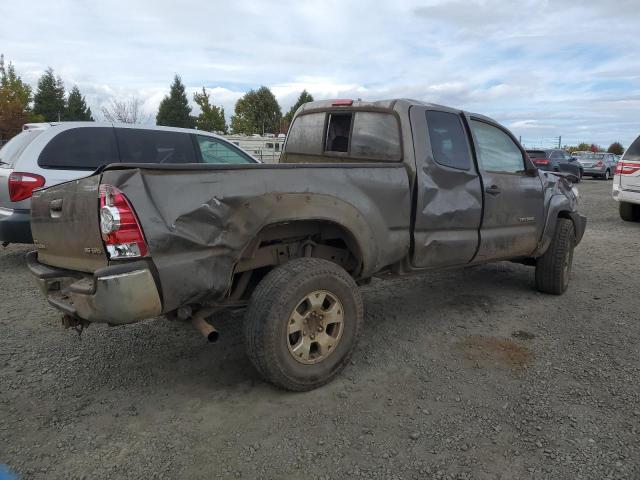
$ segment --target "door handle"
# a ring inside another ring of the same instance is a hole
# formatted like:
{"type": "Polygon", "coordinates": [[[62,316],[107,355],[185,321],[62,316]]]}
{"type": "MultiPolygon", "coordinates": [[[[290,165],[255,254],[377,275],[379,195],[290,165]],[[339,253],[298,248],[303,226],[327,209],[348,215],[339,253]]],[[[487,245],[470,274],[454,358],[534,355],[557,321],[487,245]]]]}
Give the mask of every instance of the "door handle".
{"type": "Polygon", "coordinates": [[[501,193],[501,191],[499,187],[495,185],[493,185],[491,186],[486,188],[485,191],[487,193],[493,195],[497,195],[501,193]]]}

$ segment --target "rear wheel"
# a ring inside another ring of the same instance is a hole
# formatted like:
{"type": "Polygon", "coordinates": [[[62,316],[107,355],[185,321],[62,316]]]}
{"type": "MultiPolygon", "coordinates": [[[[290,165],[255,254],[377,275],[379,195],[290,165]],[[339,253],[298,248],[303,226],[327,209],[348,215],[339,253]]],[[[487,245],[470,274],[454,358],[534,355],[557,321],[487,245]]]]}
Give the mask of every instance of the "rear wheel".
{"type": "Polygon", "coordinates": [[[640,221],[640,205],[636,205],[631,203],[625,202],[619,202],[619,211],[621,219],[625,221],[640,221]]]}
{"type": "Polygon", "coordinates": [[[363,323],[363,304],[358,287],[350,275],[338,265],[325,260],[310,258],[304,258],[291,261],[272,270],[255,289],[245,318],[245,337],[247,354],[256,368],[265,379],[276,386],[287,390],[302,391],[314,389],[328,382],[338,374],[348,363],[363,323]]]}
{"type": "Polygon", "coordinates": [[[551,294],[560,295],[565,292],[568,286],[571,270],[575,240],[575,232],[573,223],[570,219],[559,218],[557,222],[555,233],[551,244],[545,253],[537,259],[535,276],[537,289],[542,292],[551,294]]]}

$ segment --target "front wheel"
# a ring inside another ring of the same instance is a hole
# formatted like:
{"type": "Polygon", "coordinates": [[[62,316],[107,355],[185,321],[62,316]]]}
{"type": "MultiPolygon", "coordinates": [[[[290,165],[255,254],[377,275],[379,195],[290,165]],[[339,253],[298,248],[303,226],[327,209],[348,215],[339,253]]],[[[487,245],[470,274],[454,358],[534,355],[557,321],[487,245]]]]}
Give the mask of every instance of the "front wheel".
{"type": "Polygon", "coordinates": [[[537,289],[542,292],[551,294],[560,295],[564,293],[568,286],[571,271],[574,247],[575,245],[575,229],[572,221],[564,218],[559,218],[556,225],[556,229],[551,244],[543,255],[537,259],[535,275],[537,289]]]}
{"type": "Polygon", "coordinates": [[[363,319],[363,304],[358,287],[352,277],[337,264],[322,259],[302,258],[293,260],[272,270],[258,285],[252,295],[245,319],[245,338],[247,353],[254,366],[265,379],[276,386],[290,391],[304,391],[316,388],[328,382],[338,374],[347,364],[361,330],[363,319]]]}

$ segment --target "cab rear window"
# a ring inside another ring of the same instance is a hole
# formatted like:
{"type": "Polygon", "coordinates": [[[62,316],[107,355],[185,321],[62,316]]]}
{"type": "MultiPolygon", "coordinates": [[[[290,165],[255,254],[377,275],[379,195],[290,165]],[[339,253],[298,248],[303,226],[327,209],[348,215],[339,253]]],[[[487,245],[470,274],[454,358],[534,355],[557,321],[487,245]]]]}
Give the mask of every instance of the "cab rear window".
{"type": "Polygon", "coordinates": [[[396,117],[390,113],[361,111],[332,111],[306,114],[298,116],[295,120],[289,132],[285,149],[287,153],[294,154],[338,156],[346,159],[350,158],[367,160],[396,161],[401,159],[400,129],[396,117]]]}

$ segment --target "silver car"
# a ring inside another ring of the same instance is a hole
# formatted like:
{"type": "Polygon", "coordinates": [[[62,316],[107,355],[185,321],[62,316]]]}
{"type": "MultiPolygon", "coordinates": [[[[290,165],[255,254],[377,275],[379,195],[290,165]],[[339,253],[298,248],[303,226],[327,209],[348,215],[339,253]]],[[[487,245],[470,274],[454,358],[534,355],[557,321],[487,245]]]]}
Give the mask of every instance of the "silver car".
{"type": "Polygon", "coordinates": [[[87,176],[101,166],[114,163],[207,163],[220,164],[259,163],[253,157],[219,136],[203,131],[165,127],[88,122],[61,122],[63,123],[27,124],[21,133],[9,141],[0,151],[0,242],[4,245],[11,243],[32,243],[30,223],[30,197],[35,189],[54,185],[87,176]]]}
{"type": "Polygon", "coordinates": [[[616,155],[609,153],[585,153],[577,157],[583,168],[583,175],[609,180],[613,177],[618,159],[616,155]]]}

